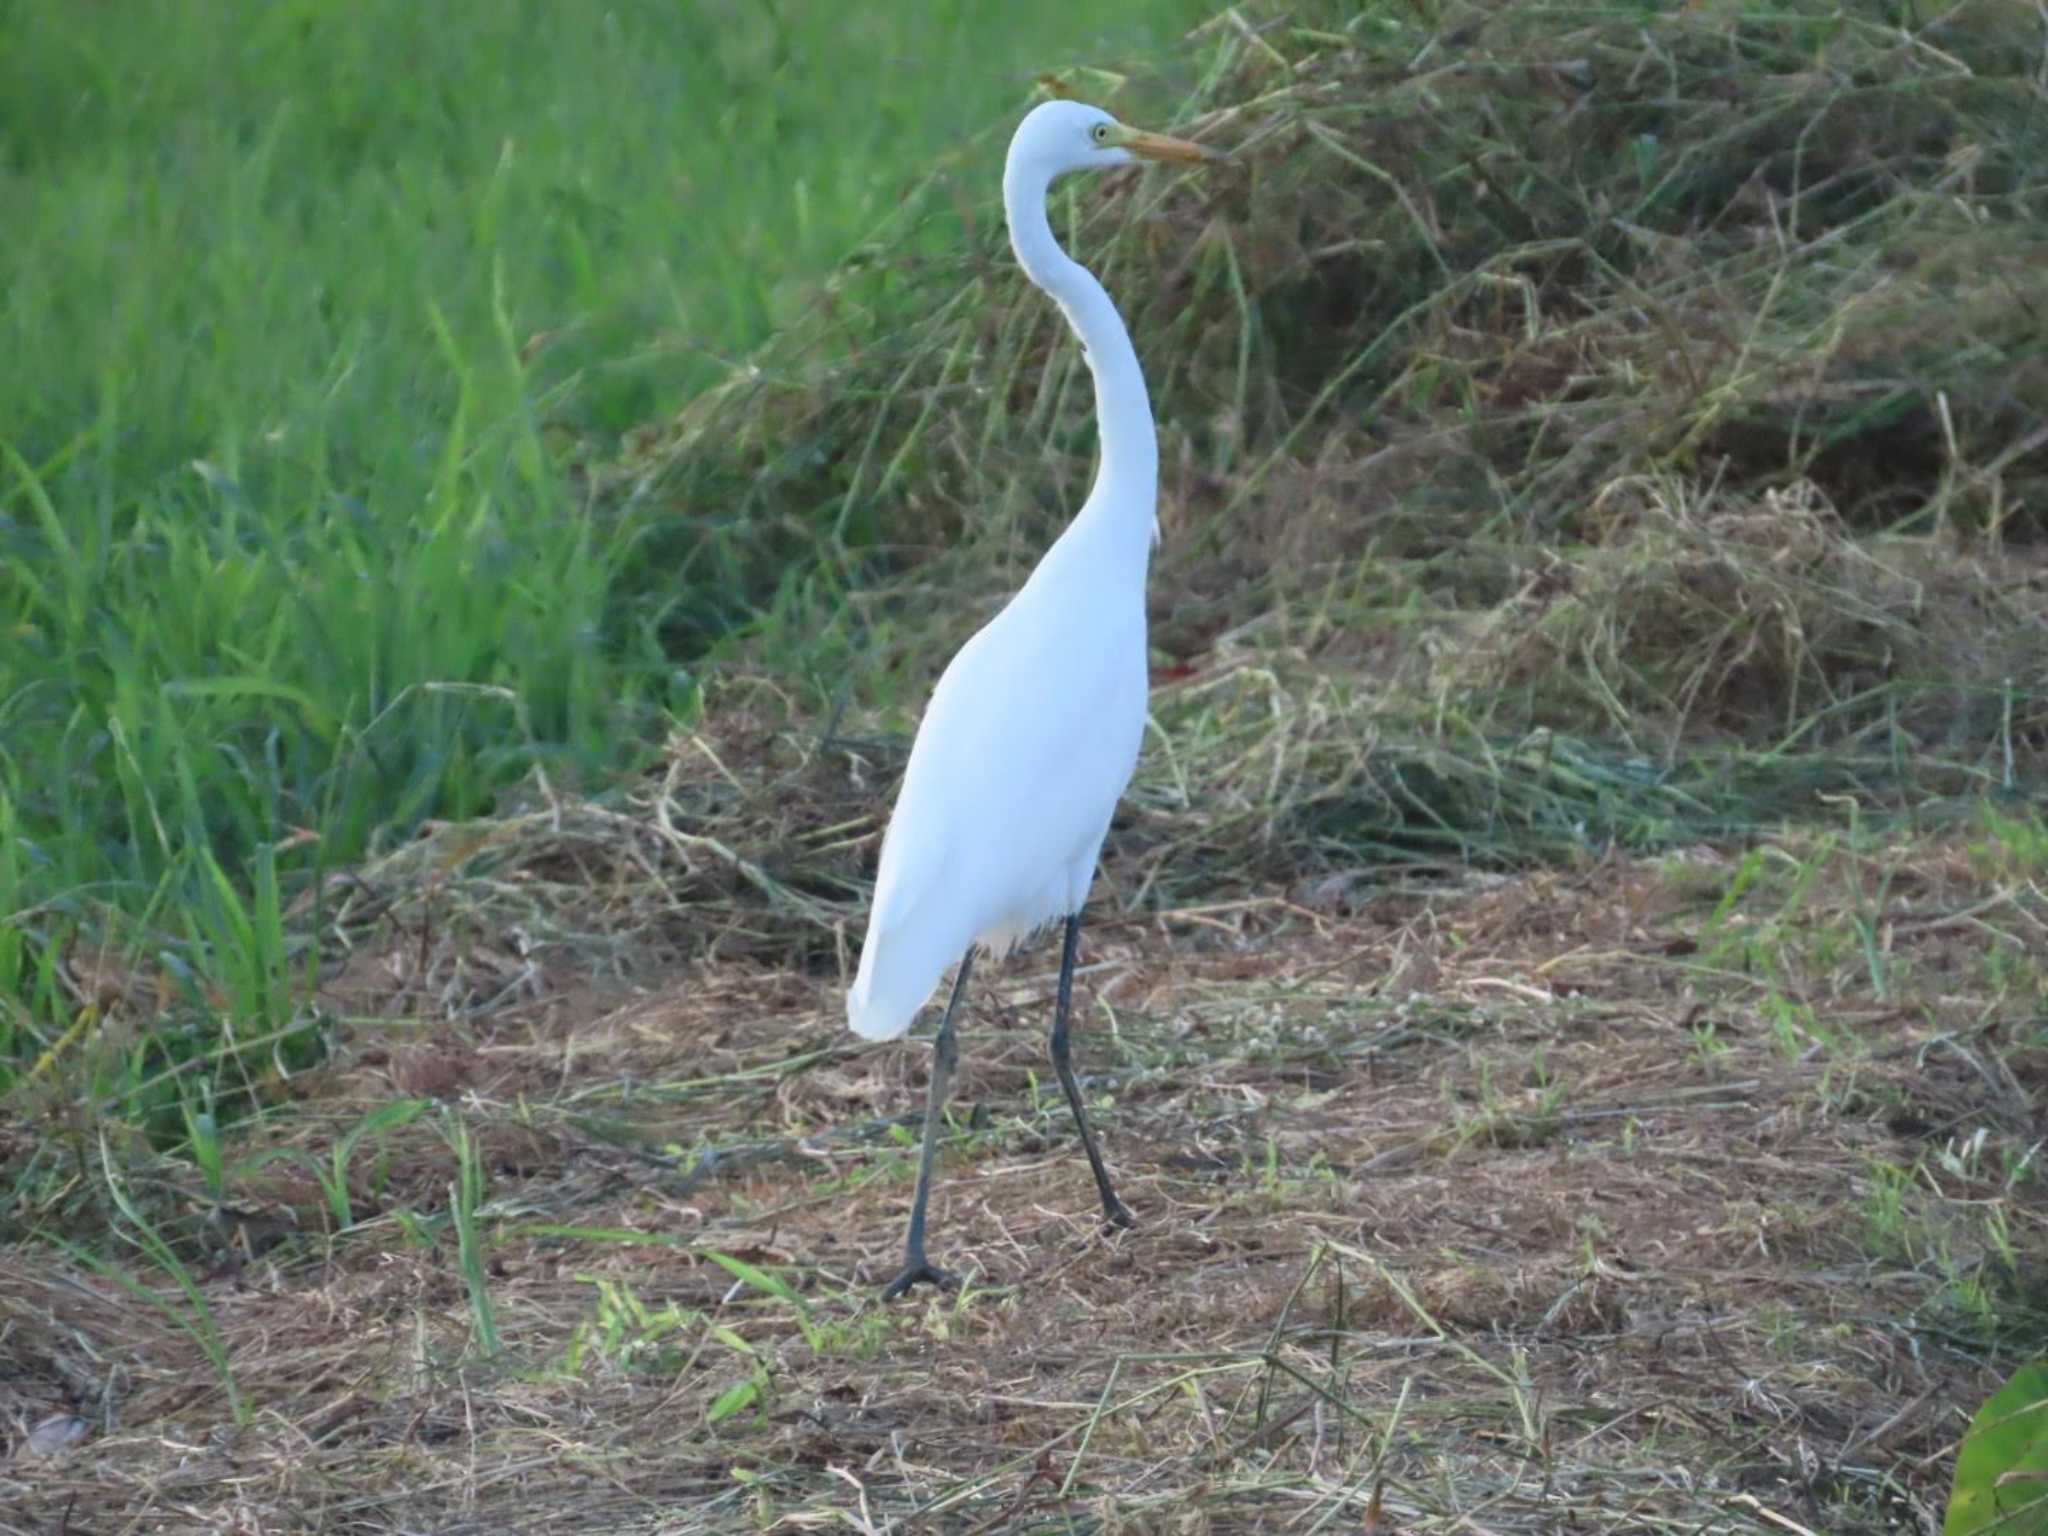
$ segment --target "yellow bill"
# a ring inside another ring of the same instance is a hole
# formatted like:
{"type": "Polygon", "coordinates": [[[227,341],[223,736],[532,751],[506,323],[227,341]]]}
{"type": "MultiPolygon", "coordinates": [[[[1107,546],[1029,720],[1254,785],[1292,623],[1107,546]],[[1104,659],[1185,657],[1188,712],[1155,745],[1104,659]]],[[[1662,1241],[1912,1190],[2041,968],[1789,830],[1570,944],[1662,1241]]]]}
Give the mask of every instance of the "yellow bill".
{"type": "Polygon", "coordinates": [[[1221,152],[1187,140],[1117,125],[1113,142],[1137,155],[1159,161],[1182,164],[1198,164],[1220,161],[1228,157],[1221,152]]]}

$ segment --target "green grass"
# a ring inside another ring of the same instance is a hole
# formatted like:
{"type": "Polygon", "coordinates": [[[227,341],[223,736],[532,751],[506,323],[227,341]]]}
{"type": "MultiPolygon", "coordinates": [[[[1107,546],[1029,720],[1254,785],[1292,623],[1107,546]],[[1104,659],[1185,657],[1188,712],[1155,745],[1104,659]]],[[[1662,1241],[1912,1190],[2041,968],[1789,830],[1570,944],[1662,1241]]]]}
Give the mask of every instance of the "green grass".
{"type": "MultiPolygon", "coordinates": [[[[0,1056],[47,1048],[64,1010],[38,964],[111,912],[160,917],[231,886],[273,897],[278,873],[342,864],[427,816],[470,816],[537,764],[556,781],[616,773],[695,692],[656,639],[710,594],[647,570],[633,524],[591,512],[580,465],[713,382],[810,300],[824,274],[885,222],[942,246],[958,242],[956,203],[922,181],[946,156],[978,194],[1001,148],[985,131],[1025,101],[1038,70],[1155,44],[1201,12],[1190,0],[1146,0],[1110,11],[1075,0],[1033,7],[624,3],[595,10],[534,5],[132,4],[114,14],[41,0],[0,4],[0,204],[9,210],[0,263],[0,752],[0,987],[0,1056]]],[[[237,950],[236,1001],[268,1014],[280,963],[275,933],[224,917],[193,941],[237,950]]]]}

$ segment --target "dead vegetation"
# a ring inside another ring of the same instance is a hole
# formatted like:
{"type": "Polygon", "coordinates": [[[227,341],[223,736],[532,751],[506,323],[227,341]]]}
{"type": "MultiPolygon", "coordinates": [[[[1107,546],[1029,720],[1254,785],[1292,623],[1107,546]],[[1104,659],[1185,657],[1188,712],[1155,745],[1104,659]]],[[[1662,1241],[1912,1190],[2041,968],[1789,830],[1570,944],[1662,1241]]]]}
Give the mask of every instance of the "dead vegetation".
{"type": "Polygon", "coordinates": [[[1498,608],[1452,665],[1477,684],[1522,693],[1587,734],[1652,748],[1675,737],[1773,733],[1781,743],[1813,734],[1836,744],[1853,733],[1879,742],[1895,731],[1945,757],[1991,742],[2033,760],[2047,744],[2039,688],[2047,574],[2037,559],[1920,536],[1854,537],[1811,481],[1798,481],[1749,501],[1673,482],[1612,481],[1588,509],[1598,539],[1570,557],[1559,557],[1498,608]]]}
{"type": "Polygon", "coordinates": [[[838,1025],[838,980],[736,959],[684,969],[636,995],[561,984],[465,1013],[436,996],[349,1023],[340,1053],[241,1139],[219,1200],[181,1159],[128,1165],[133,1209],[178,1259],[128,1271],[19,1250],[0,1267],[8,1343],[0,1390],[16,1451],[0,1469],[0,1530],[107,1529],[855,1529],[1926,1530],[1942,1502],[1952,1445],[2002,1358],[2048,1332],[2048,1209],[2040,1179],[2048,907],[2035,848],[2016,827],[1936,841],[1793,839],[1742,857],[1712,852],[1359,894],[1340,912],[1270,900],[1098,925],[1087,952],[1084,1075],[1141,1230],[1105,1238],[1041,1054],[1049,974],[1026,958],[980,987],[934,1219],[942,1257],[972,1275],[965,1295],[878,1307],[910,1188],[920,1048],[856,1050],[838,1025]],[[342,1230],[319,1178],[340,1148],[353,1224],[342,1230]],[[456,1213],[466,1160],[480,1171],[471,1251],[456,1213]]]}
{"type": "MultiPolygon", "coordinates": [[[[2048,586],[2039,552],[2048,487],[2048,211],[2039,14],[2004,0],[1963,0],[1905,21],[1892,5],[1751,7],[1724,1],[1679,7],[1243,7],[1208,28],[1214,58],[1175,126],[1236,152],[1236,167],[1211,175],[1097,180],[1071,193],[1071,242],[1119,297],[1150,367],[1162,430],[1166,539],[1154,577],[1155,643],[1181,667],[1207,668],[1217,641],[1290,614],[1325,647],[1398,651],[1402,686],[1375,703],[1410,729],[1451,706],[1493,733],[1617,728],[1656,752],[1714,733],[1760,744],[1852,745],[2035,770],[2048,740],[2048,586]]],[[[607,480],[609,503],[655,518],[662,578],[717,569],[722,590],[774,606],[773,644],[829,701],[851,672],[871,696],[897,665],[922,678],[935,644],[919,594],[1003,594],[1084,490],[1093,451],[1087,376],[1053,309],[1014,274],[991,222],[955,256],[871,254],[847,269],[805,327],[642,444],[607,480]]]]}

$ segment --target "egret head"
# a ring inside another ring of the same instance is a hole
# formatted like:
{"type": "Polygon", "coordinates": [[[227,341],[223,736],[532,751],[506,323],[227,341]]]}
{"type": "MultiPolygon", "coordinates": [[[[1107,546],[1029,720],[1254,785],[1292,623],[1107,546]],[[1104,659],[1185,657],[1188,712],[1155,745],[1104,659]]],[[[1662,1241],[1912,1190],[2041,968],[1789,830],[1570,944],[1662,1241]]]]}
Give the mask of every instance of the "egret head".
{"type": "Polygon", "coordinates": [[[1145,159],[1191,164],[1223,159],[1219,153],[1188,141],[1130,128],[1099,108],[1075,101],[1055,100],[1042,103],[1027,114],[1017,130],[1009,150],[1009,174],[1048,184],[1064,173],[1111,167],[1145,159]]]}

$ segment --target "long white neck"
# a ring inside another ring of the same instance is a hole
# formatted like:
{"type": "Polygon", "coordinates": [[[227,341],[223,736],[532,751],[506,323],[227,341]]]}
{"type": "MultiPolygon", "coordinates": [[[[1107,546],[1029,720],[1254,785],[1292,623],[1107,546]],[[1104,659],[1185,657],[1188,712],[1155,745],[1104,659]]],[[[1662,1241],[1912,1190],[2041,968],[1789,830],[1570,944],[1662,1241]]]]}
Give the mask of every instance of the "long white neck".
{"type": "Polygon", "coordinates": [[[1046,210],[1049,179],[1031,167],[1010,164],[1003,179],[1005,208],[1013,249],[1028,278],[1055,299],[1080,340],[1094,380],[1100,451],[1099,472],[1082,516],[1129,522],[1132,535],[1141,535],[1147,552],[1156,527],[1158,446],[1146,385],[1133,345],[1111,299],[1095,276],[1063,251],[1052,233],[1046,210]]]}

